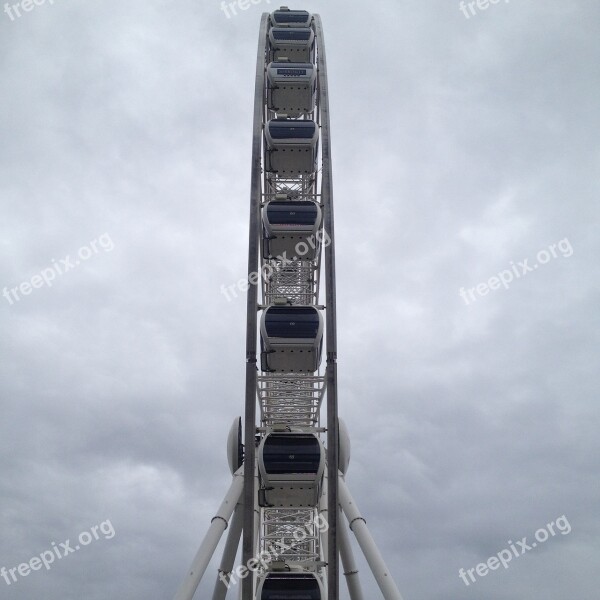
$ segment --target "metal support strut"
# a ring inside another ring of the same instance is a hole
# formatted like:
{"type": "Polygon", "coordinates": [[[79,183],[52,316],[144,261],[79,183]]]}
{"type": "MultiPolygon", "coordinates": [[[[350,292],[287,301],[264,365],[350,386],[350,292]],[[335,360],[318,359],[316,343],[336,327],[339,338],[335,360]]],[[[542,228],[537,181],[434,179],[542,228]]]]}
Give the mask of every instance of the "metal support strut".
{"type": "Polygon", "coordinates": [[[198,586],[201,580],[233,513],[242,493],[244,485],[244,480],[241,467],[235,474],[229,489],[206,534],[182,584],[176,594],[174,600],[192,600],[198,586]]]}
{"type": "Polygon", "coordinates": [[[354,533],[362,551],[376,580],[385,600],[402,600],[400,593],[393,580],[381,554],[378,549],[367,527],[365,519],[363,518],[344,481],[340,475],[339,480],[340,505],[348,520],[350,528],[354,533]]]}
{"type": "Polygon", "coordinates": [[[226,543],[214,588],[212,600],[225,600],[231,579],[230,579],[241,537],[243,522],[243,514],[242,507],[239,503],[235,510],[231,521],[226,543]]]}

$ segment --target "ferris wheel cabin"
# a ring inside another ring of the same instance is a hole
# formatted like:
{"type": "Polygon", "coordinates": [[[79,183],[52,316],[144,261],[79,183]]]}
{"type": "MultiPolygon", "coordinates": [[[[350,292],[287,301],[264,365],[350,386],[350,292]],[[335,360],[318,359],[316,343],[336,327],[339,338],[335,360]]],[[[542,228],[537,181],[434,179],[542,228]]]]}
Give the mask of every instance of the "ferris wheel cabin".
{"type": "Polygon", "coordinates": [[[307,260],[312,260],[316,258],[320,246],[317,234],[320,229],[322,218],[322,212],[318,203],[314,201],[284,201],[274,200],[267,203],[262,212],[262,216],[264,231],[264,253],[266,258],[284,256],[291,259],[295,257],[307,260]]]}
{"type": "Polygon", "coordinates": [[[267,78],[268,82],[267,105],[270,110],[293,117],[312,112],[315,108],[317,87],[316,82],[316,69],[312,63],[271,62],[267,68],[267,78]]]}
{"type": "Polygon", "coordinates": [[[263,438],[258,451],[258,459],[259,469],[262,485],[264,502],[265,506],[290,507],[316,506],[325,466],[325,452],[322,443],[315,434],[295,433],[270,433],[263,438]]]}
{"type": "Polygon", "coordinates": [[[259,582],[258,589],[257,598],[261,600],[325,600],[325,595],[323,587],[319,577],[312,573],[297,573],[290,572],[286,573],[269,573],[259,582]]]}
{"type": "Polygon", "coordinates": [[[319,130],[315,122],[310,120],[272,119],[266,124],[265,133],[267,146],[266,159],[266,170],[286,176],[293,176],[314,173],[317,167],[317,161],[319,130]]]}
{"type": "Polygon", "coordinates": [[[285,58],[294,62],[311,62],[314,54],[315,37],[313,30],[309,27],[272,27],[269,33],[269,37],[271,49],[271,60],[275,61],[279,61],[285,58]]]}
{"type": "Polygon", "coordinates": [[[270,306],[264,310],[261,322],[261,369],[268,372],[313,373],[318,369],[320,362],[323,337],[323,318],[319,310],[313,306],[308,305],[302,306],[270,306]]]}
{"type": "Polygon", "coordinates": [[[312,16],[308,11],[300,10],[291,10],[286,6],[282,6],[281,8],[271,13],[270,18],[271,25],[274,27],[292,27],[296,28],[305,27],[307,28],[311,26],[313,20],[312,16]]]}

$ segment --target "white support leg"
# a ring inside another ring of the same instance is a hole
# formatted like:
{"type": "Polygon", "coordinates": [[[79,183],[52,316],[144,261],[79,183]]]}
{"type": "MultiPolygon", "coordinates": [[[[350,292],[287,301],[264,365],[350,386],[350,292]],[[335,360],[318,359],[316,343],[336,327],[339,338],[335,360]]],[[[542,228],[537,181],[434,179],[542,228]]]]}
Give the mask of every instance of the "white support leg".
{"type": "Polygon", "coordinates": [[[243,526],[243,516],[242,505],[238,504],[233,515],[221,563],[215,585],[212,600],[225,600],[230,584],[230,576],[234,566],[235,559],[239,545],[243,526]]]}
{"type": "Polygon", "coordinates": [[[364,600],[360,582],[358,569],[355,561],[348,532],[341,516],[340,510],[338,533],[340,553],[345,577],[351,600],[364,600]]]}
{"type": "Polygon", "coordinates": [[[340,504],[349,522],[350,528],[354,533],[385,600],[402,600],[402,597],[392,578],[386,565],[366,525],[365,519],[361,516],[360,512],[351,495],[341,475],[338,479],[340,504]]]}
{"type": "Polygon", "coordinates": [[[175,595],[174,600],[192,600],[198,586],[225,530],[243,491],[244,484],[243,465],[234,475],[232,483],[217,513],[213,518],[209,529],[205,536],[188,572],[184,581],[175,595]]]}

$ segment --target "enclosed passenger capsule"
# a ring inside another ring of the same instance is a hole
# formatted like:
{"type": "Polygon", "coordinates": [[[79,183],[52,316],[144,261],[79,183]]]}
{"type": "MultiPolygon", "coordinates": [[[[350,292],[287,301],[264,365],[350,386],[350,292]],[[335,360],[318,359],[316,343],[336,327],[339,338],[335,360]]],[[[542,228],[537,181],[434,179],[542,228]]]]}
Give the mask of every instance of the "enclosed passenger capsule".
{"type": "Polygon", "coordinates": [[[284,256],[291,259],[295,257],[308,260],[312,260],[318,255],[319,243],[317,234],[320,228],[322,220],[322,213],[319,204],[314,201],[279,201],[275,200],[267,203],[263,210],[262,216],[264,229],[264,242],[265,258],[284,256]]]}
{"type": "Polygon", "coordinates": [[[312,16],[309,12],[302,10],[290,10],[287,6],[282,6],[281,8],[271,13],[270,17],[271,25],[274,27],[310,27],[312,23],[312,16]]]}
{"type": "Polygon", "coordinates": [[[323,318],[319,310],[313,306],[297,306],[270,306],[263,313],[261,323],[261,370],[272,372],[315,372],[320,364],[323,335],[323,318]]]}
{"type": "Polygon", "coordinates": [[[259,581],[257,593],[256,597],[260,600],[325,600],[325,596],[323,586],[320,579],[316,574],[310,573],[299,573],[290,572],[286,573],[267,573],[266,576],[259,581]]]}
{"type": "Polygon", "coordinates": [[[258,450],[258,465],[261,481],[259,496],[260,501],[263,506],[287,507],[316,506],[319,500],[319,493],[325,467],[325,451],[321,442],[317,436],[311,433],[270,433],[263,438],[258,450]]]}
{"type": "Polygon", "coordinates": [[[269,33],[269,37],[271,49],[271,60],[276,61],[286,58],[293,62],[313,62],[315,38],[312,28],[308,27],[272,27],[269,33]]]}
{"type": "Polygon", "coordinates": [[[311,120],[272,119],[267,124],[265,131],[267,147],[266,160],[266,169],[270,172],[275,172],[285,176],[293,176],[312,173],[316,171],[319,131],[315,122],[311,120]]]}
{"type": "Polygon", "coordinates": [[[264,505],[268,506],[285,507],[316,506],[325,465],[325,454],[323,445],[315,434],[295,433],[269,433],[262,439],[258,452],[258,460],[262,491],[261,495],[264,505]]]}
{"type": "Polygon", "coordinates": [[[316,68],[310,63],[271,62],[267,67],[268,88],[267,100],[269,109],[279,113],[284,113],[291,117],[294,117],[314,111],[316,99],[316,68]]]}

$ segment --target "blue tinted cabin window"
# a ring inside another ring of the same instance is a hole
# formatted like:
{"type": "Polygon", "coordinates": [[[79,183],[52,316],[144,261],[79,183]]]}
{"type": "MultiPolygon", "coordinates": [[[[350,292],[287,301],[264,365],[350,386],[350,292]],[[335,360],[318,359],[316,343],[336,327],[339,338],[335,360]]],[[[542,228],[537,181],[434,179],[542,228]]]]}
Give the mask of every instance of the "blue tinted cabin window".
{"type": "Polygon", "coordinates": [[[270,63],[269,68],[275,69],[275,74],[281,76],[301,76],[312,75],[312,72],[315,68],[313,64],[309,63],[298,63],[286,62],[284,63],[276,61],[270,63]]]}
{"type": "Polygon", "coordinates": [[[277,24],[294,23],[306,23],[309,18],[309,13],[306,11],[275,11],[273,15],[274,20],[277,24]]]}
{"type": "Polygon", "coordinates": [[[321,458],[320,446],[316,438],[312,435],[306,436],[270,434],[266,439],[263,450],[263,459],[266,471],[269,475],[280,474],[317,474],[321,458]]]}
{"type": "Polygon", "coordinates": [[[291,338],[311,338],[315,339],[318,333],[319,325],[319,316],[317,310],[309,307],[272,307],[267,310],[265,321],[265,328],[268,337],[291,338]]]}
{"type": "Polygon", "coordinates": [[[275,225],[314,225],[316,221],[318,212],[315,204],[311,202],[285,202],[273,201],[268,204],[267,211],[267,217],[270,224],[275,225]]]}
{"type": "Polygon", "coordinates": [[[274,39],[278,41],[308,41],[310,38],[312,30],[308,29],[304,29],[283,28],[279,29],[273,29],[272,31],[274,39]]]}
{"type": "Polygon", "coordinates": [[[279,576],[269,575],[265,581],[261,596],[261,600],[321,600],[321,595],[317,580],[313,576],[297,574],[299,575],[291,575],[279,576]]]}
{"type": "Polygon", "coordinates": [[[314,135],[316,127],[315,123],[311,121],[298,121],[274,120],[269,122],[269,130],[270,134],[273,139],[285,139],[289,138],[308,139],[312,138],[314,135]]]}

